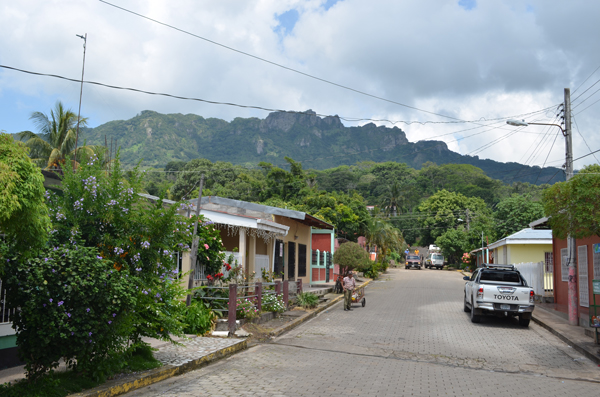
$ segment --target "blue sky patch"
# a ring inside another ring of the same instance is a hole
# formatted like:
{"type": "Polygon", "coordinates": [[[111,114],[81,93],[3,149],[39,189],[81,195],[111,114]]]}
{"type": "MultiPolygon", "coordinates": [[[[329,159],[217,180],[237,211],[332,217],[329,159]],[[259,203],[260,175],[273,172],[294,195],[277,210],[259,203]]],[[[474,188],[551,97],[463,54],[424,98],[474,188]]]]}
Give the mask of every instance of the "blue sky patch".
{"type": "Polygon", "coordinates": [[[326,0],[326,1],[323,6],[327,12],[333,5],[342,0],[326,0]]]}
{"type": "Polygon", "coordinates": [[[460,4],[458,5],[466,10],[470,10],[476,7],[476,0],[459,0],[458,4],[460,4]]]}
{"type": "Polygon", "coordinates": [[[296,9],[292,9],[276,16],[279,23],[274,30],[277,33],[283,35],[287,35],[291,33],[293,29],[299,18],[299,14],[296,9]]]}

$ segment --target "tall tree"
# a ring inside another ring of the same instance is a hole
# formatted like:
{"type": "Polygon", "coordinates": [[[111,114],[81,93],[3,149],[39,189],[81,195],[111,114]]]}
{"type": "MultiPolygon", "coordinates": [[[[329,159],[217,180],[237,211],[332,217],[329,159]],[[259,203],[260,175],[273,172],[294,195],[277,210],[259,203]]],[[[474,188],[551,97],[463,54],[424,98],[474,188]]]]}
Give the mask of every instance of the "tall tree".
{"type": "Polygon", "coordinates": [[[529,195],[522,195],[514,194],[510,197],[505,199],[498,203],[494,216],[496,223],[497,230],[501,238],[505,237],[527,227],[529,223],[544,216],[544,209],[540,202],[533,201],[529,195]]]}
{"type": "Polygon", "coordinates": [[[576,238],[583,238],[593,236],[600,236],[600,199],[600,165],[594,164],[585,167],[569,181],[557,183],[547,189],[543,194],[543,203],[546,216],[550,218],[553,234],[559,238],[564,239],[569,234],[576,238]]]}
{"type": "MultiPolygon", "coordinates": [[[[64,105],[60,101],[56,101],[55,108],[51,110],[49,116],[41,112],[33,112],[30,118],[34,123],[39,131],[37,134],[30,131],[24,131],[17,134],[31,150],[30,155],[32,159],[38,166],[50,169],[61,169],[66,160],[69,156],[74,154],[76,139],[77,115],[69,109],[65,109],[64,105]]],[[[101,147],[94,146],[80,146],[76,152],[83,151],[90,154],[101,147]]],[[[87,118],[81,118],[79,123],[80,127],[87,125],[87,118]]]]}

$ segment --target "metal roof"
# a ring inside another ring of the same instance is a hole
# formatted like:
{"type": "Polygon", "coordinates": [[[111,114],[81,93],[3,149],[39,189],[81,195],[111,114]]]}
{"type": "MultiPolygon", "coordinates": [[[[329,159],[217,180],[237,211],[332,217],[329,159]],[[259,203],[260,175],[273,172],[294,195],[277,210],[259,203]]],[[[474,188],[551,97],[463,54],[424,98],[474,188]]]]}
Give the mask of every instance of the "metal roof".
{"type": "Polygon", "coordinates": [[[548,229],[535,229],[527,228],[506,237],[493,243],[489,244],[489,248],[493,249],[504,245],[511,244],[552,244],[552,231],[548,229]]]}

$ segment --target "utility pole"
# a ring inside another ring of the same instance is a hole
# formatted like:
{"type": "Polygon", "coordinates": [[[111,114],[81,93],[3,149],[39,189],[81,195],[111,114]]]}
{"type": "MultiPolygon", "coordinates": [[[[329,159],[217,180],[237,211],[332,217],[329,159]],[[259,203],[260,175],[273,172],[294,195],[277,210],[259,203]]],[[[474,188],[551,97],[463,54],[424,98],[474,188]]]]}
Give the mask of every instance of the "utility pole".
{"type": "Polygon", "coordinates": [[[76,133],[75,152],[75,159],[73,163],[73,170],[75,170],[75,166],[77,161],[77,151],[78,139],[80,119],[80,114],[82,98],[83,82],[84,77],[85,59],[86,49],[87,37],[87,33],[83,36],[77,35],[75,36],[79,37],[84,40],[83,48],[84,50],[83,55],[83,59],[82,74],[80,92],[79,105],[77,125],[76,133]]]}
{"type": "Polygon", "coordinates": [[[197,258],[197,254],[199,241],[199,237],[197,235],[198,225],[198,221],[200,209],[203,187],[205,177],[204,172],[201,177],[199,191],[198,201],[196,207],[196,217],[194,225],[193,240],[192,244],[190,261],[191,265],[191,270],[189,275],[188,284],[188,294],[186,300],[186,306],[190,307],[191,301],[191,294],[190,292],[193,287],[193,276],[194,276],[197,258]]]}
{"type": "MultiPolygon", "coordinates": [[[[567,238],[568,262],[567,261],[568,271],[568,305],[569,323],[572,325],[579,325],[578,300],[577,269],[576,266],[576,242],[570,233],[567,238]]],[[[566,157],[565,170],[567,183],[573,176],[573,159],[572,144],[571,113],[570,89],[565,87],[564,92],[564,109],[565,131],[564,130],[566,149],[566,157]]]]}

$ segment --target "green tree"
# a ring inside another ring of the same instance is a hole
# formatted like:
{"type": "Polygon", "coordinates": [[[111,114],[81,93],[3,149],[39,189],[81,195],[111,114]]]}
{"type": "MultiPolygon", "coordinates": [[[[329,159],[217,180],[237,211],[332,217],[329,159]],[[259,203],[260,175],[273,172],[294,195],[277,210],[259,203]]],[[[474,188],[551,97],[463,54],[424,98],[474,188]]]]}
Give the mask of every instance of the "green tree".
{"type": "Polygon", "coordinates": [[[457,264],[464,253],[470,251],[470,247],[468,233],[464,230],[464,226],[457,229],[448,229],[435,240],[436,245],[441,248],[442,252],[450,264],[457,264]]]}
{"type": "Polygon", "coordinates": [[[477,221],[486,223],[491,216],[491,212],[482,198],[474,197],[467,197],[459,193],[451,192],[444,190],[440,190],[426,200],[419,206],[419,210],[423,215],[421,222],[422,227],[426,229],[423,235],[424,239],[421,243],[427,245],[432,243],[447,230],[455,227],[461,223],[469,223],[477,221]]]}
{"type": "Polygon", "coordinates": [[[545,214],[549,217],[554,236],[563,239],[570,234],[576,238],[583,238],[593,236],[600,236],[600,191],[600,165],[594,164],[585,167],[569,181],[557,183],[547,189],[543,194],[543,203],[545,214]]]}
{"type": "Polygon", "coordinates": [[[514,194],[513,195],[499,202],[497,206],[494,215],[497,231],[500,238],[503,238],[527,227],[529,223],[544,216],[544,211],[543,206],[540,202],[532,201],[531,196],[514,194]]]}
{"type": "Polygon", "coordinates": [[[365,233],[365,237],[369,246],[377,246],[381,259],[384,260],[392,251],[400,251],[404,242],[400,232],[389,222],[379,217],[373,217],[368,220],[365,233]]]}
{"type": "MultiPolygon", "coordinates": [[[[65,109],[64,105],[58,100],[54,109],[50,111],[50,116],[40,112],[33,112],[30,118],[38,128],[39,132],[37,134],[30,131],[24,131],[17,134],[31,150],[30,154],[33,160],[38,166],[50,169],[62,169],[63,165],[69,156],[74,154],[76,139],[77,115],[69,109],[65,109]]],[[[80,146],[77,150],[77,156],[82,151],[90,154],[102,147],[94,146],[80,146]]],[[[87,118],[81,118],[79,122],[80,127],[87,126],[87,118]]]]}
{"type": "MultiPolygon", "coordinates": [[[[44,178],[39,169],[28,156],[28,150],[22,143],[14,141],[11,135],[0,133],[0,185],[3,189],[0,193],[0,232],[7,234],[3,251],[11,247],[22,254],[33,248],[40,248],[45,244],[50,224],[48,213],[44,198],[44,178]]],[[[0,260],[0,274],[4,264],[6,260],[0,260]]]]}
{"type": "Polygon", "coordinates": [[[369,255],[359,244],[352,242],[347,242],[340,245],[340,247],[335,251],[333,259],[334,263],[339,265],[341,274],[345,274],[348,271],[366,266],[370,263],[369,255]]]}

